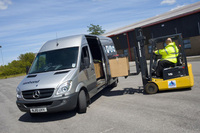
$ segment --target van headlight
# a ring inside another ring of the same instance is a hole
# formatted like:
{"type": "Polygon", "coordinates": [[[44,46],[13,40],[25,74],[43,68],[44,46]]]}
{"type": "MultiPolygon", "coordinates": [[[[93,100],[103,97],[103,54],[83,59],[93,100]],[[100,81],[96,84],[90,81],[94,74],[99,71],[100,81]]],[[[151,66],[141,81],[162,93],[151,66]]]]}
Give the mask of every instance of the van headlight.
{"type": "Polygon", "coordinates": [[[21,91],[17,86],[16,91],[17,94],[16,95],[17,98],[22,98],[21,91]]]}
{"type": "Polygon", "coordinates": [[[56,93],[57,97],[58,95],[62,95],[69,91],[69,90],[71,87],[72,82],[70,81],[69,81],[62,83],[58,88],[56,93]]]}

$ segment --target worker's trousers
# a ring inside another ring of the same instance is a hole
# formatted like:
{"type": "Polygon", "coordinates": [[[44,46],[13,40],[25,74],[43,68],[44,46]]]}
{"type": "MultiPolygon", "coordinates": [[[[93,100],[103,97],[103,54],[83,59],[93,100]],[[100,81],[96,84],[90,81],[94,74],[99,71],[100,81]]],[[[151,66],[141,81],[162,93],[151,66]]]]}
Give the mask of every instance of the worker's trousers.
{"type": "Polygon", "coordinates": [[[167,60],[163,60],[161,61],[160,62],[159,60],[158,65],[156,69],[156,76],[159,77],[163,77],[163,69],[165,68],[174,67],[175,65],[175,64],[167,60]]]}

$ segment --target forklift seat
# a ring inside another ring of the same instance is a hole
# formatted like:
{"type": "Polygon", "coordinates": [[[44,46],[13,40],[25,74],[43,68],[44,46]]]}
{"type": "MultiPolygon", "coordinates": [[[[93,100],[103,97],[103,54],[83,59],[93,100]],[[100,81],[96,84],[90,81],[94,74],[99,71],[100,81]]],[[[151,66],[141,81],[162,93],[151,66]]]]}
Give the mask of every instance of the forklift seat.
{"type": "Polygon", "coordinates": [[[185,68],[184,67],[180,65],[181,66],[177,66],[169,68],[165,68],[163,71],[163,80],[171,79],[174,78],[181,77],[186,75],[185,70],[185,68]]]}

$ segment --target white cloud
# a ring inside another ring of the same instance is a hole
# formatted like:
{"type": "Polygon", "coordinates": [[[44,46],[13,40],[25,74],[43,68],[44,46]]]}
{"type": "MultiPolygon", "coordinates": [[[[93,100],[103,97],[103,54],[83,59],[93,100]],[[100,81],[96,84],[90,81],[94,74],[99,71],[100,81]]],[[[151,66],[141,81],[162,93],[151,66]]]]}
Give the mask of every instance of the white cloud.
{"type": "Polygon", "coordinates": [[[77,21],[81,21],[81,19],[84,19],[84,16],[69,16],[59,15],[61,16],[56,16],[49,18],[48,17],[40,18],[40,19],[36,17],[37,18],[32,19],[28,18],[21,21],[20,22],[22,23],[12,23],[8,25],[4,25],[0,30],[0,39],[4,37],[16,35],[20,33],[30,32],[34,29],[37,29],[42,28],[46,26],[51,26],[60,25],[64,23],[68,23],[77,21]],[[33,20],[30,22],[28,21],[33,20]]]}
{"type": "Polygon", "coordinates": [[[174,8],[171,9],[171,11],[185,6],[185,4],[183,5],[179,5],[174,8]]]}
{"type": "Polygon", "coordinates": [[[164,0],[159,4],[164,5],[165,4],[170,5],[174,5],[172,4],[176,3],[176,0],[164,0]]]}
{"type": "Polygon", "coordinates": [[[0,0],[0,10],[4,10],[8,8],[8,5],[12,4],[11,0],[0,0]]]}

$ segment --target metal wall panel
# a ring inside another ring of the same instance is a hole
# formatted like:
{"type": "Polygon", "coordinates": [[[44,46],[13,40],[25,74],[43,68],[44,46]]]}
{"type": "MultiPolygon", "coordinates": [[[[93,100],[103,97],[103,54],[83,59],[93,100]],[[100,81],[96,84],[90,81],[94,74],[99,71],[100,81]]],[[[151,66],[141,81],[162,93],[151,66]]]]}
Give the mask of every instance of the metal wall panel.
{"type": "MultiPolygon", "coordinates": [[[[200,13],[195,13],[197,14],[194,14],[180,18],[169,21],[162,23],[157,24],[149,27],[151,33],[154,38],[157,37],[168,35],[179,33],[182,33],[184,39],[185,38],[186,38],[194,36],[198,36],[199,34],[199,30],[198,23],[200,23],[200,13]]],[[[148,33],[147,35],[149,35],[148,33]]]]}

